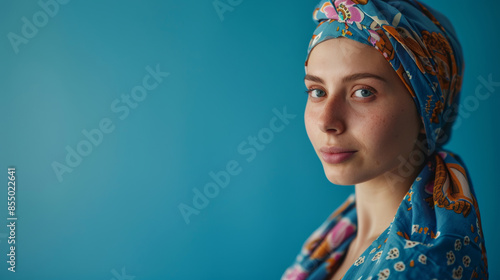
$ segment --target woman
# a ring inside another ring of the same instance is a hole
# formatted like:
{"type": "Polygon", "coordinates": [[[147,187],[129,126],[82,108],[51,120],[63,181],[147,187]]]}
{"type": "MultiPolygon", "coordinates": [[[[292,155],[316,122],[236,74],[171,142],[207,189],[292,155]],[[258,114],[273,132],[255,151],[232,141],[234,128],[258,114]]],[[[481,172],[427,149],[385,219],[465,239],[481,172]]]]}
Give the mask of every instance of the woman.
{"type": "Polygon", "coordinates": [[[326,176],[335,185],[355,185],[355,195],[351,195],[306,241],[294,264],[285,271],[283,279],[488,279],[487,262],[479,210],[471,182],[464,165],[458,156],[442,150],[441,146],[449,140],[453,121],[456,116],[463,71],[462,52],[452,26],[444,16],[416,1],[349,0],[323,1],[318,4],[312,15],[318,24],[309,46],[305,80],[308,96],[304,117],[308,136],[323,165],[326,176]]]}

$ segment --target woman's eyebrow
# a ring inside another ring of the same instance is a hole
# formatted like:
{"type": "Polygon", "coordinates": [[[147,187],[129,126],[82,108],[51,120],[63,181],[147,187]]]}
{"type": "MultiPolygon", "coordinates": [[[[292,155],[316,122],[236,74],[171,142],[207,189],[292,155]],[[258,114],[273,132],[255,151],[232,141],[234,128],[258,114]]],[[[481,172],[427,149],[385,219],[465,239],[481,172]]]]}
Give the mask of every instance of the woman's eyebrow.
{"type": "Polygon", "coordinates": [[[373,78],[379,80],[383,82],[387,82],[388,81],[384,78],[380,76],[370,73],[357,73],[344,77],[342,80],[342,82],[348,82],[357,80],[365,78],[373,78]]]}
{"type": "MultiPolygon", "coordinates": [[[[380,76],[370,73],[356,73],[342,78],[342,82],[344,82],[344,83],[353,81],[365,78],[373,78],[387,83],[386,79],[380,76]]],[[[324,84],[324,80],[320,77],[308,74],[306,74],[303,80],[307,80],[324,84]]]]}
{"type": "Polygon", "coordinates": [[[322,80],[320,77],[308,74],[306,74],[304,78],[304,80],[308,80],[310,81],[319,83],[324,84],[323,78],[322,80]]]}

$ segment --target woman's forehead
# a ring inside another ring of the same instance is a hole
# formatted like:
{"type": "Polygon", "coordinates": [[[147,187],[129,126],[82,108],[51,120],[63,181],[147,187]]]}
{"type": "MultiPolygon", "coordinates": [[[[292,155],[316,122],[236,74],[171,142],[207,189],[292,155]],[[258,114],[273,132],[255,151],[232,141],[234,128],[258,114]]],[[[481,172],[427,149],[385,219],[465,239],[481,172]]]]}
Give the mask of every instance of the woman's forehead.
{"type": "Polygon", "coordinates": [[[311,52],[308,61],[307,74],[315,76],[341,76],[349,74],[362,73],[369,73],[388,78],[396,75],[396,73],[387,61],[376,49],[350,39],[342,38],[335,38],[319,43],[311,52]]]}

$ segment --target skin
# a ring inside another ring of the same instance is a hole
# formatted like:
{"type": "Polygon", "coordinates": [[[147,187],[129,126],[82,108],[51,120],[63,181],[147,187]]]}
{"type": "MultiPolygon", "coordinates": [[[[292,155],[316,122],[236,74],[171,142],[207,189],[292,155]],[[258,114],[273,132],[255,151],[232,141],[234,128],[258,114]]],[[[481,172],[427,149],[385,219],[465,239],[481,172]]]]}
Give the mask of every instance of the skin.
{"type": "Polygon", "coordinates": [[[355,185],[358,230],[356,237],[351,244],[343,262],[331,279],[340,279],[354,262],[379,235],[390,225],[403,198],[423,166],[411,166],[409,156],[419,151],[415,144],[423,130],[414,102],[405,86],[385,58],[373,47],[345,38],[337,38],[322,42],[313,49],[309,57],[305,82],[309,95],[304,115],[307,134],[322,163],[327,179],[337,185],[355,185]],[[339,163],[330,163],[325,160],[321,151],[321,147],[337,147],[355,151],[348,159],[339,163]],[[401,165],[410,166],[411,174],[401,172],[401,165]]]}

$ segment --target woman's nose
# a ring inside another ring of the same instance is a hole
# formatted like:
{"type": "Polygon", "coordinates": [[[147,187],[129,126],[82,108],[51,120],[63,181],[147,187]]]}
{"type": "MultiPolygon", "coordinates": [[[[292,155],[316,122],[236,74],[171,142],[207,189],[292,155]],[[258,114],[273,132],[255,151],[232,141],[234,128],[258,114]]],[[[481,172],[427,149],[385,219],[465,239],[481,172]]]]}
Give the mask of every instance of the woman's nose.
{"type": "Polygon", "coordinates": [[[344,100],[339,96],[337,97],[331,97],[323,102],[325,102],[321,109],[319,122],[320,128],[323,132],[331,134],[342,134],[345,130],[346,104],[344,100]]]}

